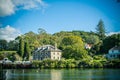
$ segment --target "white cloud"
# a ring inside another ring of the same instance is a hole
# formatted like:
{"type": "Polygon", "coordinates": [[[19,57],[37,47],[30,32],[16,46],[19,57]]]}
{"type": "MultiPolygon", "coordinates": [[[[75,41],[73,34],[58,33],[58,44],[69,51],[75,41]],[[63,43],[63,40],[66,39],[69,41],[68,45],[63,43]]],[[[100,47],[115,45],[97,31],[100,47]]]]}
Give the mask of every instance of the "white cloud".
{"type": "Polygon", "coordinates": [[[105,35],[110,36],[114,34],[120,34],[120,32],[111,32],[105,35]]]}
{"type": "Polygon", "coordinates": [[[41,0],[13,0],[13,2],[17,9],[28,9],[26,10],[33,8],[44,7],[48,4],[46,4],[41,0]]]}
{"type": "Polygon", "coordinates": [[[34,9],[32,8],[39,9],[43,9],[48,5],[41,0],[0,0],[0,16],[7,16],[15,13],[16,10],[24,9],[25,10],[34,9]]]}
{"type": "Polygon", "coordinates": [[[20,31],[8,25],[4,28],[0,28],[0,39],[4,39],[8,41],[13,40],[18,36],[21,34],[20,31]]]}
{"type": "Polygon", "coordinates": [[[14,14],[15,11],[14,8],[15,7],[11,0],[0,0],[0,16],[4,16],[14,14]]]}

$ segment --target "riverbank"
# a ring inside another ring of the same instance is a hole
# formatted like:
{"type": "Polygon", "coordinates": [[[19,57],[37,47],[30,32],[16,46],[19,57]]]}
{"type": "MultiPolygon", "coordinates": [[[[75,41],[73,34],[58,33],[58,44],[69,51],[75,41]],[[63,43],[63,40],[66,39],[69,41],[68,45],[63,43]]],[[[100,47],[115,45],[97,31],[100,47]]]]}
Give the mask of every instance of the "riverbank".
{"type": "Polygon", "coordinates": [[[11,64],[2,64],[3,69],[25,69],[23,68],[27,69],[40,68],[57,68],[55,69],[60,68],[120,68],[120,60],[116,60],[102,61],[92,60],[94,61],[82,60],[76,60],[72,59],[60,60],[61,61],[56,60],[52,60],[46,59],[47,60],[39,61],[33,61],[29,64],[13,64],[15,63],[11,64]]]}

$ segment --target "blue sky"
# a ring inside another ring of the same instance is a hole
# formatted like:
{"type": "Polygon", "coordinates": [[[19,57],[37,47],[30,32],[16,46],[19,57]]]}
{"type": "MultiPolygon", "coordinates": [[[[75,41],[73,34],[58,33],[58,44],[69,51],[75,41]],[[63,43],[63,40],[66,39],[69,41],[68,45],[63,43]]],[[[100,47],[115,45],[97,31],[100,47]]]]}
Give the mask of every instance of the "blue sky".
{"type": "Polygon", "coordinates": [[[17,30],[23,34],[30,31],[37,33],[38,28],[42,28],[46,30],[47,32],[52,34],[56,32],[63,31],[79,30],[86,31],[95,31],[95,28],[98,23],[98,22],[101,18],[104,22],[107,32],[119,32],[120,30],[120,3],[115,0],[11,0],[7,2],[4,1],[6,0],[0,0],[0,4],[5,4],[7,5],[0,6],[0,25],[2,29],[2,30],[8,26],[10,27],[8,28],[13,28],[17,30]]]}

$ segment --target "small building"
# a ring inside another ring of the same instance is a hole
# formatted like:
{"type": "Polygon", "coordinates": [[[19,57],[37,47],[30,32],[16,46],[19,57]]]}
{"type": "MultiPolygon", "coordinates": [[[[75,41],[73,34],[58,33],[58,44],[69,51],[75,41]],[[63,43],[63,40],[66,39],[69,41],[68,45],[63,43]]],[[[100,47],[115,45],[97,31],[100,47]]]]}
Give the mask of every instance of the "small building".
{"type": "Polygon", "coordinates": [[[43,45],[45,46],[42,46],[37,49],[33,52],[33,60],[42,60],[46,59],[57,60],[61,60],[62,51],[61,50],[56,47],[58,46],[47,45],[43,45]]]}
{"type": "Polygon", "coordinates": [[[120,46],[116,46],[112,48],[108,51],[107,58],[110,59],[120,59],[120,46]]]}
{"type": "Polygon", "coordinates": [[[90,44],[86,43],[85,45],[85,49],[91,49],[92,48],[92,44],[90,44]]]}

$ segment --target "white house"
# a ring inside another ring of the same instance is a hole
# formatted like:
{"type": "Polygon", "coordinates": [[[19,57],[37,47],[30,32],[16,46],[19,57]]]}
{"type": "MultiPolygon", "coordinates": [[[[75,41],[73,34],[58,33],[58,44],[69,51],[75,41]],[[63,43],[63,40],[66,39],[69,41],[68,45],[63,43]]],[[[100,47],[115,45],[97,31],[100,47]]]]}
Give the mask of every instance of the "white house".
{"type": "Polygon", "coordinates": [[[120,59],[120,46],[116,46],[112,48],[108,51],[107,58],[110,59],[120,59]]]}
{"type": "Polygon", "coordinates": [[[55,46],[55,47],[51,45],[45,45],[43,46],[42,46],[37,49],[33,52],[33,60],[42,60],[46,59],[57,60],[61,60],[62,51],[55,46]]]}

